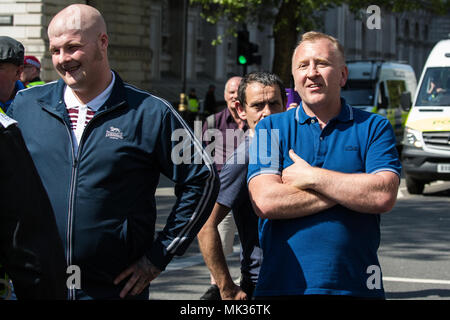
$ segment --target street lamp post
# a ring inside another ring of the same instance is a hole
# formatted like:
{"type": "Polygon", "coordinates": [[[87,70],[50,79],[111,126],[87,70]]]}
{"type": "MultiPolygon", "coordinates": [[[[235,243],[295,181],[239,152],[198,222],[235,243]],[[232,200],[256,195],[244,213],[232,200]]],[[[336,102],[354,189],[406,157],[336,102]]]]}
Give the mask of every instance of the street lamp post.
{"type": "Polygon", "coordinates": [[[184,0],[183,7],[183,28],[182,51],[182,71],[181,69],[182,75],[182,91],[180,94],[180,103],[178,109],[181,112],[185,112],[187,108],[186,103],[186,80],[187,58],[187,39],[188,17],[188,0],[184,0]]]}

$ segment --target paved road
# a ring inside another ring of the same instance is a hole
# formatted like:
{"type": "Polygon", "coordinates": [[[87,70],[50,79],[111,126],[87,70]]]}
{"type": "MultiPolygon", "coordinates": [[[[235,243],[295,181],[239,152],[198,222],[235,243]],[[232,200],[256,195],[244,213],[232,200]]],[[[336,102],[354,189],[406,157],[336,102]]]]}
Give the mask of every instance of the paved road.
{"type": "MultiPolygon", "coordinates": [[[[387,299],[450,299],[450,182],[436,183],[426,187],[424,195],[416,196],[409,195],[402,180],[397,203],[393,211],[381,217],[381,243],[379,251],[380,262],[383,270],[383,280],[387,299]]],[[[152,282],[150,300],[196,300],[202,295],[209,285],[209,274],[199,252],[197,243],[195,240],[184,256],[173,260],[166,271],[161,274],[156,280],[152,282]]],[[[163,178],[160,184],[157,195],[158,207],[160,214],[156,225],[162,227],[174,200],[171,182],[163,178]]],[[[239,275],[239,246],[236,238],[235,245],[235,251],[228,259],[232,276],[236,279],[239,275]]]]}
{"type": "Polygon", "coordinates": [[[402,181],[396,206],[393,211],[382,217],[381,230],[382,234],[379,255],[382,268],[387,299],[450,299],[450,182],[434,183],[426,187],[424,195],[417,196],[409,195],[402,181]]]}

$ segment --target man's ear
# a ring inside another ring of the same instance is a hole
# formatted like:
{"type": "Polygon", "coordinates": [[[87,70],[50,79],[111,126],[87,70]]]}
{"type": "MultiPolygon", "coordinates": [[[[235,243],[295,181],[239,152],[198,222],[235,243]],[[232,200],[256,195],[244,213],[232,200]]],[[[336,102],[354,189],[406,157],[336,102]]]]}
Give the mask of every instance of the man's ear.
{"type": "Polygon", "coordinates": [[[347,81],[349,72],[347,67],[345,64],[342,68],[341,74],[342,76],[340,85],[342,86],[340,87],[344,87],[347,81]]]}
{"type": "Polygon", "coordinates": [[[235,102],[235,107],[237,111],[239,118],[240,118],[245,121],[246,121],[246,113],[245,108],[238,100],[236,101],[235,102]]]}
{"type": "Polygon", "coordinates": [[[19,80],[22,73],[24,69],[24,65],[20,65],[20,67],[19,65],[16,71],[16,81],[19,80]]]}
{"type": "Polygon", "coordinates": [[[98,39],[100,47],[102,50],[106,50],[108,47],[109,43],[109,39],[107,34],[105,33],[101,33],[103,34],[100,34],[98,39]]]}

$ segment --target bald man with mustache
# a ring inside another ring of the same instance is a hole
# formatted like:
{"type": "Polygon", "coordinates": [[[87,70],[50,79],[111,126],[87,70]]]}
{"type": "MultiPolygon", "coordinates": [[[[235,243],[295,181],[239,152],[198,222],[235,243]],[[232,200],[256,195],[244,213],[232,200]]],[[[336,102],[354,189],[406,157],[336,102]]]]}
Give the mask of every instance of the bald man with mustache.
{"type": "Polygon", "coordinates": [[[149,283],[160,274],[175,255],[182,255],[207,219],[217,196],[219,184],[217,173],[210,159],[203,155],[201,143],[191,134],[186,123],[168,102],[124,82],[117,73],[111,70],[107,55],[109,41],[106,24],[99,10],[87,5],[78,4],[68,6],[54,16],[48,27],[49,47],[54,68],[62,79],[21,93],[7,113],[18,121],[28,148],[51,201],[60,235],[64,245],[67,265],[78,267],[79,273],[71,278],[77,280],[69,283],[68,299],[149,299],[149,283]],[[161,173],[174,181],[177,197],[164,229],[155,235],[156,210],[155,193],[161,173]],[[172,141],[172,132],[186,132],[188,148],[194,150],[191,158],[176,165],[172,158],[172,150],[179,141],[172,141]],[[202,162],[194,161],[197,153],[203,156],[202,162]]]}

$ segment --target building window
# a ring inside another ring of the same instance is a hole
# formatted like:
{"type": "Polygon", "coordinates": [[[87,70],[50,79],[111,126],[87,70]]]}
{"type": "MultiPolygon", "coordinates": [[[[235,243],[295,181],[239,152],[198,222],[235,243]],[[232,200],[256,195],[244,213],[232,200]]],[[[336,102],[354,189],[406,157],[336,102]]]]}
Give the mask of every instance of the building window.
{"type": "Polygon", "coordinates": [[[163,54],[169,54],[170,52],[169,40],[169,36],[166,34],[162,34],[161,39],[161,50],[163,54]]]}
{"type": "Polygon", "coordinates": [[[408,20],[405,20],[404,29],[404,36],[405,38],[409,38],[410,37],[409,22],[408,20]]]}
{"type": "Polygon", "coordinates": [[[203,40],[201,39],[197,39],[197,55],[199,56],[203,56],[203,40]]]}
{"type": "Polygon", "coordinates": [[[232,58],[235,54],[233,50],[233,42],[229,40],[227,43],[227,56],[230,58],[232,58]]]}
{"type": "Polygon", "coordinates": [[[160,51],[161,55],[159,63],[160,72],[163,74],[171,70],[172,54],[171,44],[170,23],[170,11],[171,13],[169,2],[168,0],[161,1],[161,46],[160,51]]]}
{"type": "Polygon", "coordinates": [[[161,50],[163,54],[169,54],[170,52],[170,22],[169,24],[170,18],[170,13],[168,1],[167,0],[162,2],[161,7],[161,50]]]}

